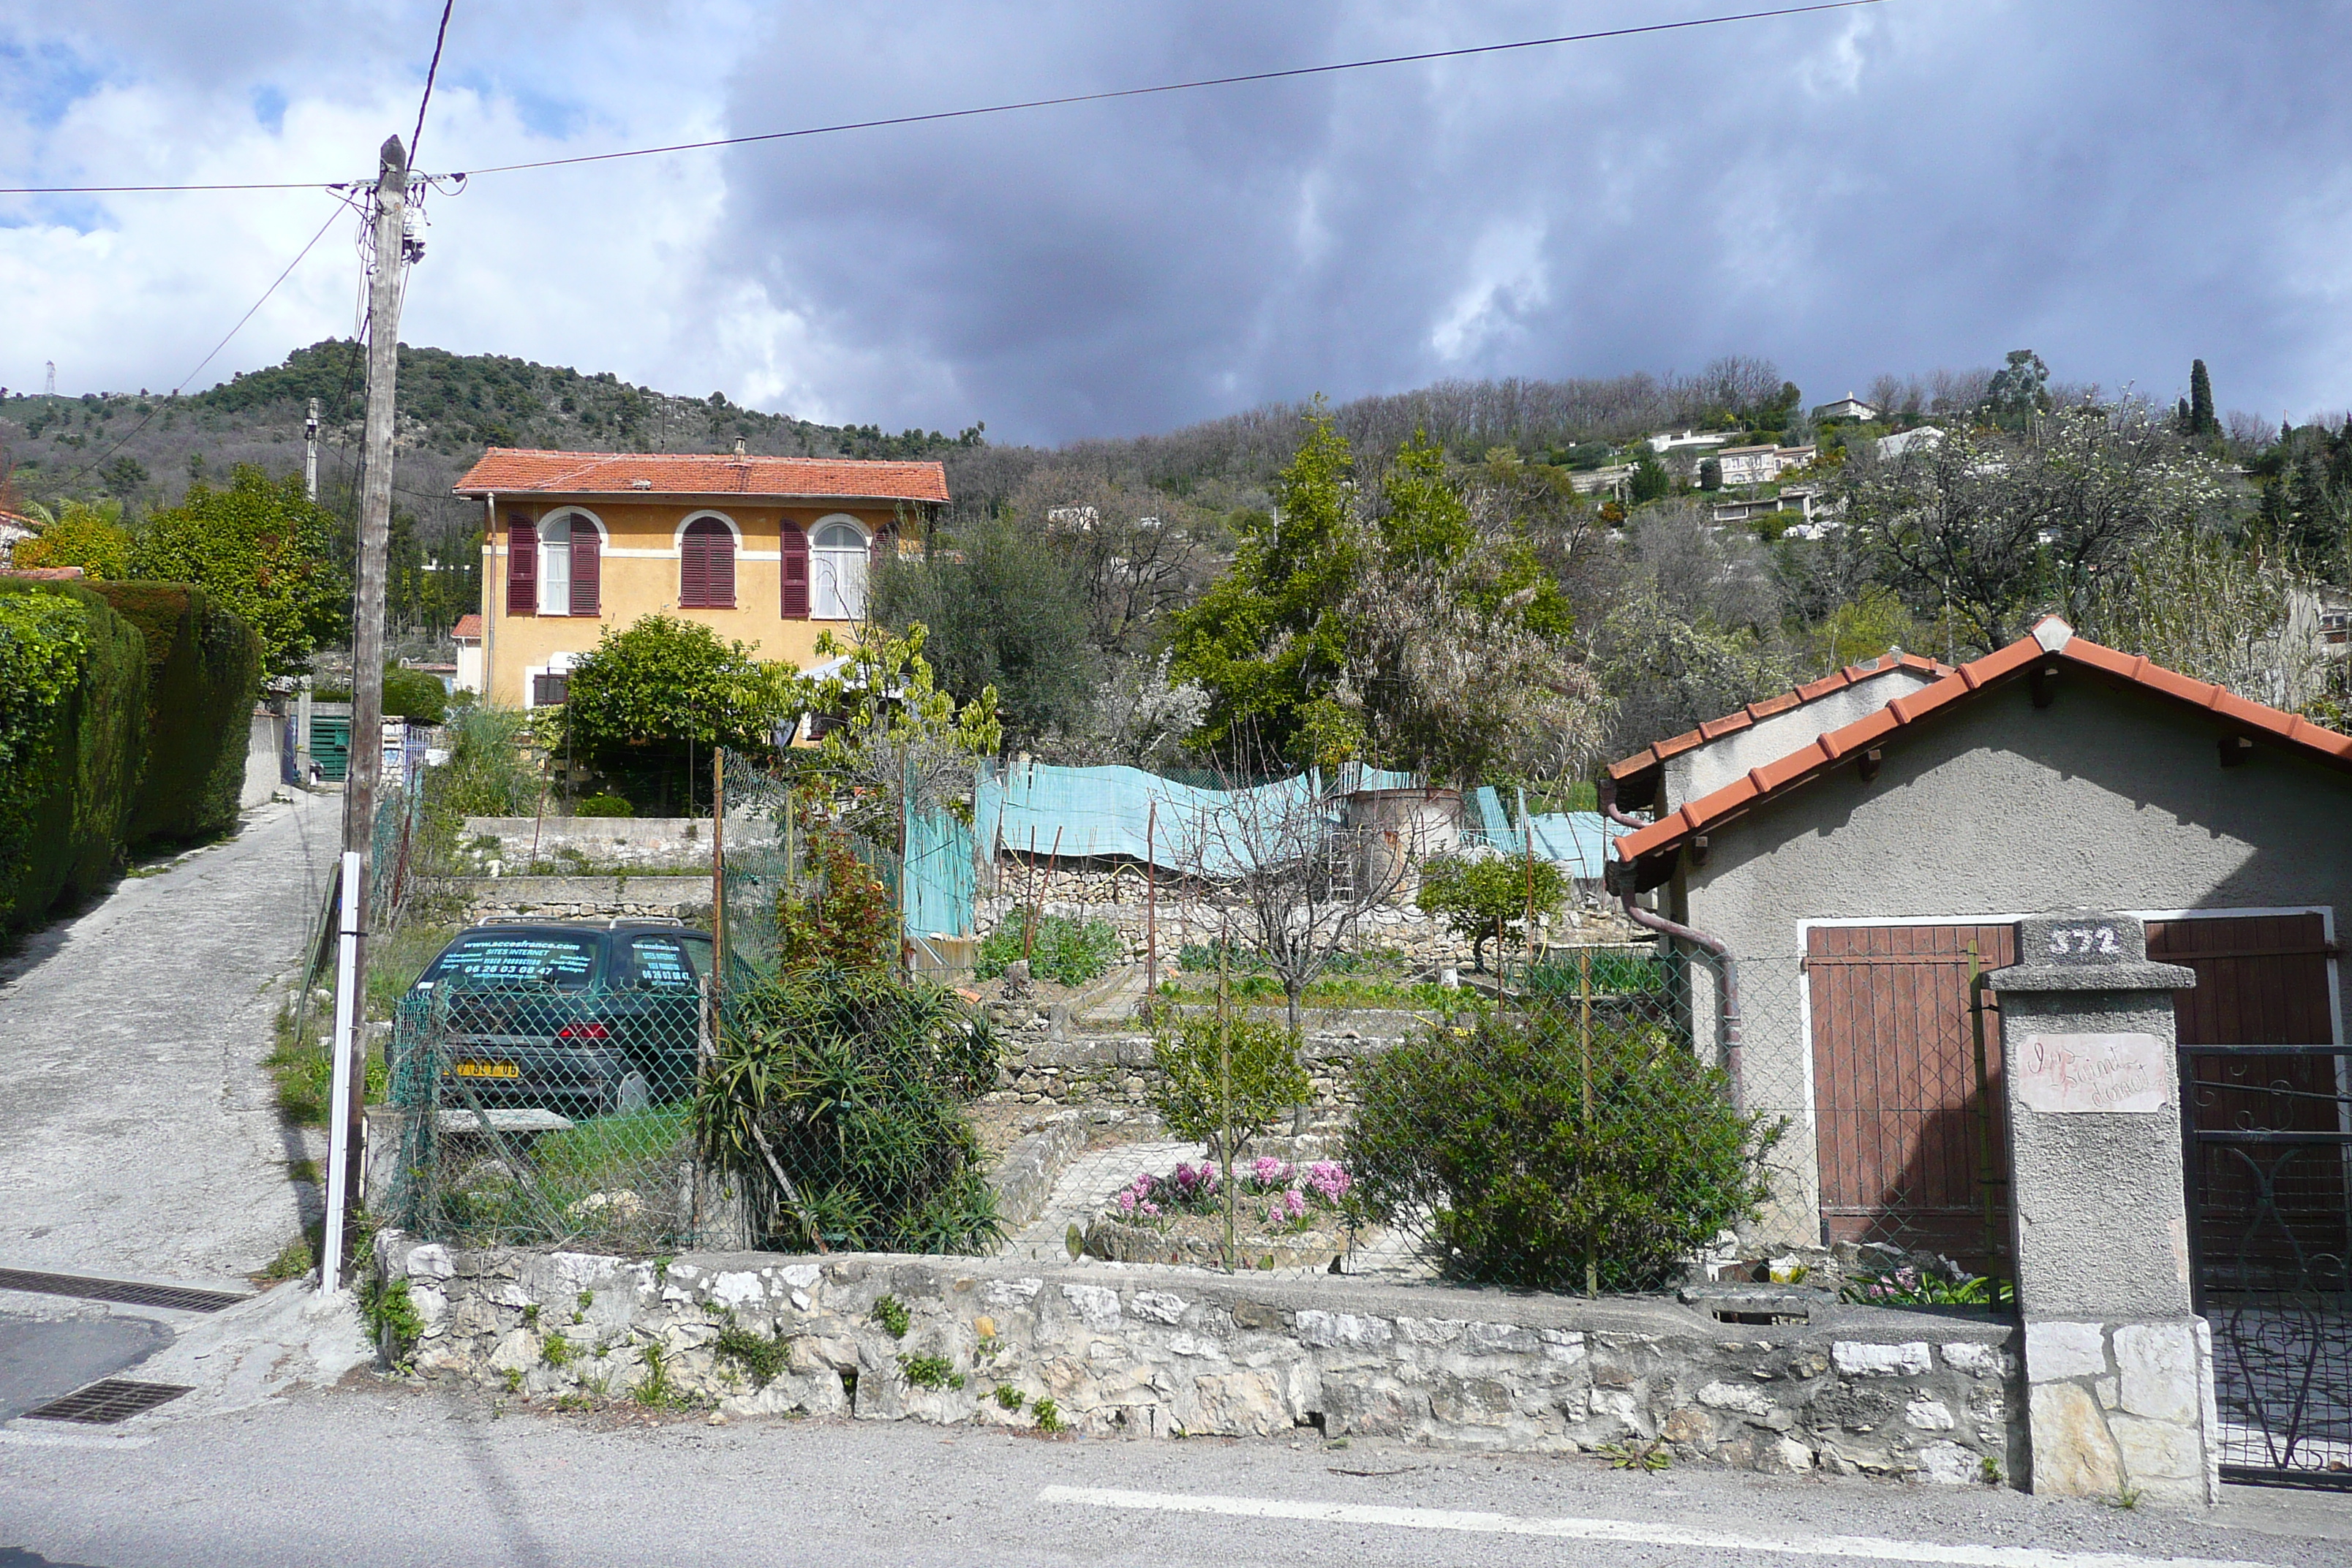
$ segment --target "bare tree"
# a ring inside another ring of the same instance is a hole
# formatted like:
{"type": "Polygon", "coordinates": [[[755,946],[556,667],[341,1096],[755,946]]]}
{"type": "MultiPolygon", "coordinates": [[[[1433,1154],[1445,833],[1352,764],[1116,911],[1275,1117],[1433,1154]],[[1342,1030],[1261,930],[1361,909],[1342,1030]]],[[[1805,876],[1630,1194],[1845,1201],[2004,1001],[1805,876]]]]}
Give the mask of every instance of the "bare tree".
{"type": "Polygon", "coordinates": [[[1195,877],[1220,889],[1285,993],[1288,1026],[1295,1036],[1301,1028],[1301,996],[1355,934],[1368,915],[1397,894],[1410,868],[1405,847],[1343,824],[1344,805],[1334,779],[1315,771],[1277,784],[1252,786],[1250,781],[1282,764],[1278,756],[1251,737],[1238,742],[1216,760],[1223,788],[1217,803],[1176,827],[1176,842],[1195,877]]]}

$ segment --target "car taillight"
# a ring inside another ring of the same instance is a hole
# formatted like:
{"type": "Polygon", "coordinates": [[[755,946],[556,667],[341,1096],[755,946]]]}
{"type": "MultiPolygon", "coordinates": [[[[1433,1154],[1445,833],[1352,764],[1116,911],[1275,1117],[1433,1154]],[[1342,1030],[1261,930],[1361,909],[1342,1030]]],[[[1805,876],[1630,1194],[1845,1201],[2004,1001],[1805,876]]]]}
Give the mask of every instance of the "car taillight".
{"type": "Polygon", "coordinates": [[[589,1021],[568,1024],[558,1030],[555,1037],[559,1039],[601,1041],[610,1038],[610,1032],[606,1025],[601,1022],[589,1021]]]}

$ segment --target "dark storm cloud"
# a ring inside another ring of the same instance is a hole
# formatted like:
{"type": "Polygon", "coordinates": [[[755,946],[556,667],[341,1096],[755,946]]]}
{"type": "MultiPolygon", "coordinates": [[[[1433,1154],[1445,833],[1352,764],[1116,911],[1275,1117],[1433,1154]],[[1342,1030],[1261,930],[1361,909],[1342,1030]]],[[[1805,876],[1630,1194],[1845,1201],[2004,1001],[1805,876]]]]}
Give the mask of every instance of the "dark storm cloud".
{"type": "MultiPolygon", "coordinates": [[[[725,280],[753,279],[839,357],[806,369],[836,405],[897,423],[990,419],[992,432],[1037,439],[1146,429],[1320,390],[1341,397],[1454,375],[1559,375],[1694,368],[1721,353],[1769,355],[1821,401],[1884,372],[1984,363],[2031,343],[2063,377],[2173,394],[2194,354],[2211,362],[2222,403],[2271,412],[2347,403],[2349,110],[2338,82],[2352,38],[2347,4],[2108,0],[2074,5],[1898,0],[1870,10],[749,149],[729,156],[729,215],[706,262],[725,280]]],[[[738,132],[1523,37],[1696,13],[1620,5],[936,5],[790,7],[728,82],[730,123],[738,132]]]]}

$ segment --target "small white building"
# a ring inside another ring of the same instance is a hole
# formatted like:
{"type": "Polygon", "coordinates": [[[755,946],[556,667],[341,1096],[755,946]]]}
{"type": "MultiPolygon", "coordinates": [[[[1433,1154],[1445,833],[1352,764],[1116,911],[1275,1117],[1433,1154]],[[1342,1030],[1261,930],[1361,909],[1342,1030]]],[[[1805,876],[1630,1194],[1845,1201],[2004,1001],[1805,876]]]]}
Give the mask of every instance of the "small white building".
{"type": "Polygon", "coordinates": [[[1940,444],[1945,437],[1944,429],[1935,426],[1923,426],[1916,428],[1880,437],[1874,443],[1876,454],[1881,460],[1889,461],[1899,459],[1907,453],[1916,451],[1923,453],[1940,444]]]}
{"type": "Polygon", "coordinates": [[[1821,406],[1814,411],[1815,419],[1850,419],[1867,421],[1878,418],[1882,411],[1871,405],[1857,398],[1850,392],[1842,398],[1821,406]]]}
{"type": "Polygon", "coordinates": [[[1685,430],[1677,434],[1654,434],[1645,438],[1653,452],[1661,455],[1675,450],[1696,448],[1704,450],[1727,446],[1733,439],[1732,436],[1722,434],[1699,434],[1685,430]]]}
{"type": "Polygon", "coordinates": [[[483,625],[480,614],[467,614],[456,623],[451,633],[456,645],[456,662],[452,690],[483,694],[483,625]]]}

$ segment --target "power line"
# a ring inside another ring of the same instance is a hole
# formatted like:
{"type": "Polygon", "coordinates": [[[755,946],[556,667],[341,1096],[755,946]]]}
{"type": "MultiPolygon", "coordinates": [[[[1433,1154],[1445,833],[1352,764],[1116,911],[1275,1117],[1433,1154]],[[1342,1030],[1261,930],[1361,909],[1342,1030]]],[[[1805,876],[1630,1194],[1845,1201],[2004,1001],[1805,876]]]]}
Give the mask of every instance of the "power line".
{"type": "MultiPolygon", "coordinates": [[[[1388,56],[948,110],[936,111],[488,167],[468,172],[472,175],[520,172],[893,127],[1302,78],[1407,64],[1423,63],[1706,27],[1879,5],[1888,0],[1819,0],[1812,4],[1483,45],[1388,56]]],[[[112,194],[185,191],[315,189],[314,184],[40,187],[0,187],[0,195],[112,194]]]]}
{"type": "Polygon", "coordinates": [[[408,150],[409,167],[416,167],[417,149],[439,64],[455,0],[445,0],[445,5],[414,131],[408,150]]]}
{"type": "Polygon", "coordinates": [[[163,406],[203,371],[259,310],[307,257],[341,213],[341,203],[301,249],[224,336],[172,390],[166,398],[154,399],[141,420],[110,448],[65,478],[61,482],[68,485],[87,475],[115,454],[138,435],[163,406]]]}

